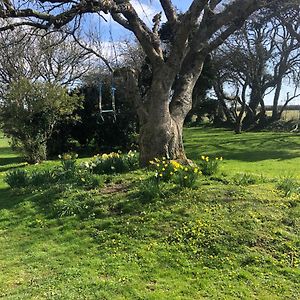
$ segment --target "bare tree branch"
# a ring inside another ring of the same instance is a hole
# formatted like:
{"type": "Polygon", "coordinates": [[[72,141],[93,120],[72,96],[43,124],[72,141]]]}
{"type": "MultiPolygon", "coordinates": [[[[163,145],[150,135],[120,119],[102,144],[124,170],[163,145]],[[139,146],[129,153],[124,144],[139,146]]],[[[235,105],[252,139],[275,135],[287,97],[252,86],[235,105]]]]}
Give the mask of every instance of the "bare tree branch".
{"type": "Polygon", "coordinates": [[[168,21],[172,23],[176,23],[177,21],[178,16],[177,15],[176,10],[174,6],[171,1],[172,0],[160,0],[161,5],[164,11],[168,21]]]}

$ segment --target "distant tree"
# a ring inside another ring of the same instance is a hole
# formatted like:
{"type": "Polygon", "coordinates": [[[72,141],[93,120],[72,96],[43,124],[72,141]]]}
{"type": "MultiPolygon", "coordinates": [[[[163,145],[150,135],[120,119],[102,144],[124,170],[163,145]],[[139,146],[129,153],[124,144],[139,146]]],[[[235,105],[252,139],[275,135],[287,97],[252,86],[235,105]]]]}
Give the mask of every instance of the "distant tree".
{"type": "Polygon", "coordinates": [[[203,65],[203,69],[201,74],[195,85],[192,96],[192,107],[190,111],[187,116],[188,121],[192,116],[196,116],[198,120],[206,114],[210,116],[211,120],[215,119],[216,114],[217,102],[212,100],[207,97],[208,92],[212,89],[213,85],[213,81],[215,77],[215,70],[213,67],[212,59],[211,55],[208,55],[205,60],[203,65]]]}
{"type": "Polygon", "coordinates": [[[87,73],[91,66],[89,59],[91,55],[87,50],[83,49],[74,41],[69,37],[62,33],[57,32],[45,35],[41,30],[29,28],[15,28],[12,35],[9,31],[0,31],[0,98],[2,92],[13,82],[25,77],[31,80],[32,82],[37,81],[50,82],[60,84],[66,86],[71,86],[77,83],[82,76],[87,73]]]}
{"type": "Polygon", "coordinates": [[[61,119],[74,118],[73,111],[80,106],[81,99],[76,95],[70,96],[66,89],[57,84],[37,82],[32,82],[27,79],[22,78],[12,83],[3,97],[4,101],[0,102],[0,124],[4,134],[11,138],[13,146],[19,148],[23,153],[27,161],[31,163],[39,162],[47,158],[47,142],[51,136],[56,125],[61,119]]]}
{"type": "MultiPolygon", "coordinates": [[[[237,133],[241,131],[242,122],[245,129],[255,125],[258,121],[261,125],[266,124],[267,119],[265,105],[265,99],[266,95],[273,91],[273,111],[271,120],[275,120],[279,119],[282,112],[278,110],[279,99],[282,94],[282,88],[285,81],[293,82],[295,75],[299,73],[300,63],[300,53],[299,42],[293,37],[282,23],[273,15],[263,12],[258,14],[246,22],[242,29],[238,31],[215,52],[214,61],[215,67],[218,71],[214,86],[215,91],[221,105],[228,120],[234,124],[237,133]]],[[[286,100],[286,105],[297,96],[297,91],[298,83],[294,80],[295,93],[286,100]]]]}

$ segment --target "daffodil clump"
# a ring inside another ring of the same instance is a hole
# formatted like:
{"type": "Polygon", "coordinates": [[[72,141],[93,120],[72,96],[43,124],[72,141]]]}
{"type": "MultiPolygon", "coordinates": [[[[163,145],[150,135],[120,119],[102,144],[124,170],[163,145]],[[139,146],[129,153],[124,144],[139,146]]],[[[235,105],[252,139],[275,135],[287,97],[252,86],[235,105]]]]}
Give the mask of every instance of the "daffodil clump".
{"type": "Polygon", "coordinates": [[[150,164],[155,171],[155,177],[160,181],[166,181],[164,182],[170,181],[174,177],[176,172],[181,168],[181,165],[177,162],[172,160],[170,161],[163,157],[162,159],[156,158],[152,161],[150,161],[150,164]]]}
{"type": "Polygon", "coordinates": [[[171,181],[178,184],[182,187],[191,187],[195,184],[196,180],[201,173],[198,167],[185,166],[181,165],[181,164],[174,160],[168,160],[165,158],[160,159],[156,158],[152,161],[150,161],[150,164],[155,171],[155,175],[154,175],[158,182],[162,181],[167,182],[171,181]]]}
{"type": "Polygon", "coordinates": [[[138,155],[136,151],[130,151],[124,154],[120,152],[114,152],[95,155],[90,162],[84,162],[84,166],[89,169],[94,173],[99,174],[107,174],[127,172],[138,168],[138,155]]]}
{"type": "Polygon", "coordinates": [[[60,160],[62,169],[66,172],[70,172],[74,173],[76,168],[76,159],[78,158],[78,154],[71,152],[69,153],[65,153],[57,156],[60,160]]]}
{"type": "Polygon", "coordinates": [[[220,163],[223,159],[222,157],[211,158],[208,156],[206,156],[202,155],[201,158],[200,165],[200,169],[203,175],[210,176],[216,173],[219,169],[220,163]]]}
{"type": "Polygon", "coordinates": [[[177,176],[178,182],[181,187],[193,187],[199,175],[203,174],[202,173],[197,167],[186,166],[181,168],[180,169],[177,174],[177,176]]]}

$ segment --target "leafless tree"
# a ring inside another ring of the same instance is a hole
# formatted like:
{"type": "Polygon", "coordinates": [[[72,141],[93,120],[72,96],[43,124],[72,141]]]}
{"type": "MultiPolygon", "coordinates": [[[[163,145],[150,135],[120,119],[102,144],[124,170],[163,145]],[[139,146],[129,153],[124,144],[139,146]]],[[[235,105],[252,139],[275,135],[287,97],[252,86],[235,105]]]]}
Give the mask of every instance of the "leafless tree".
{"type": "Polygon", "coordinates": [[[59,83],[65,86],[73,86],[90,68],[89,58],[92,54],[82,48],[74,41],[70,37],[58,32],[50,34],[46,34],[39,29],[31,28],[23,28],[17,27],[13,32],[5,31],[0,32],[0,84],[3,88],[7,85],[23,77],[36,81],[42,81],[55,83],[59,83]]]}
{"type": "MultiPolygon", "coordinates": [[[[268,94],[273,94],[273,105],[272,120],[278,120],[283,112],[279,108],[279,99],[286,96],[282,92],[283,83],[288,81],[294,85],[294,94],[286,99],[283,107],[286,107],[289,102],[297,97],[298,85],[296,78],[299,73],[300,63],[300,52],[299,43],[295,37],[291,35],[284,24],[275,17],[266,17],[264,13],[253,18],[247,21],[244,26],[222,45],[215,53],[215,61],[218,75],[215,84],[215,90],[225,111],[229,114],[226,102],[230,104],[234,102],[237,106],[239,112],[234,119],[239,123],[242,121],[244,112],[247,113],[243,121],[245,126],[248,127],[252,125],[257,121],[263,122],[266,118],[265,99],[268,94]]],[[[235,122],[239,128],[242,125],[235,122]]]]}

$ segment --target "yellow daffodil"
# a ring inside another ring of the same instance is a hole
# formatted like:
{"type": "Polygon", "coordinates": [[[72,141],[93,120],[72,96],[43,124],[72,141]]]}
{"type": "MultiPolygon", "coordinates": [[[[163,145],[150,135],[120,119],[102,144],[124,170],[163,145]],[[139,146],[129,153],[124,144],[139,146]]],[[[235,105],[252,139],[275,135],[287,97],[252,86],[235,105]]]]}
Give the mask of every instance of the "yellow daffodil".
{"type": "Polygon", "coordinates": [[[181,165],[177,162],[173,160],[170,161],[170,162],[174,168],[175,169],[179,169],[181,165]]]}
{"type": "Polygon", "coordinates": [[[104,159],[104,160],[109,158],[108,154],[103,154],[101,158],[104,159]]]}

